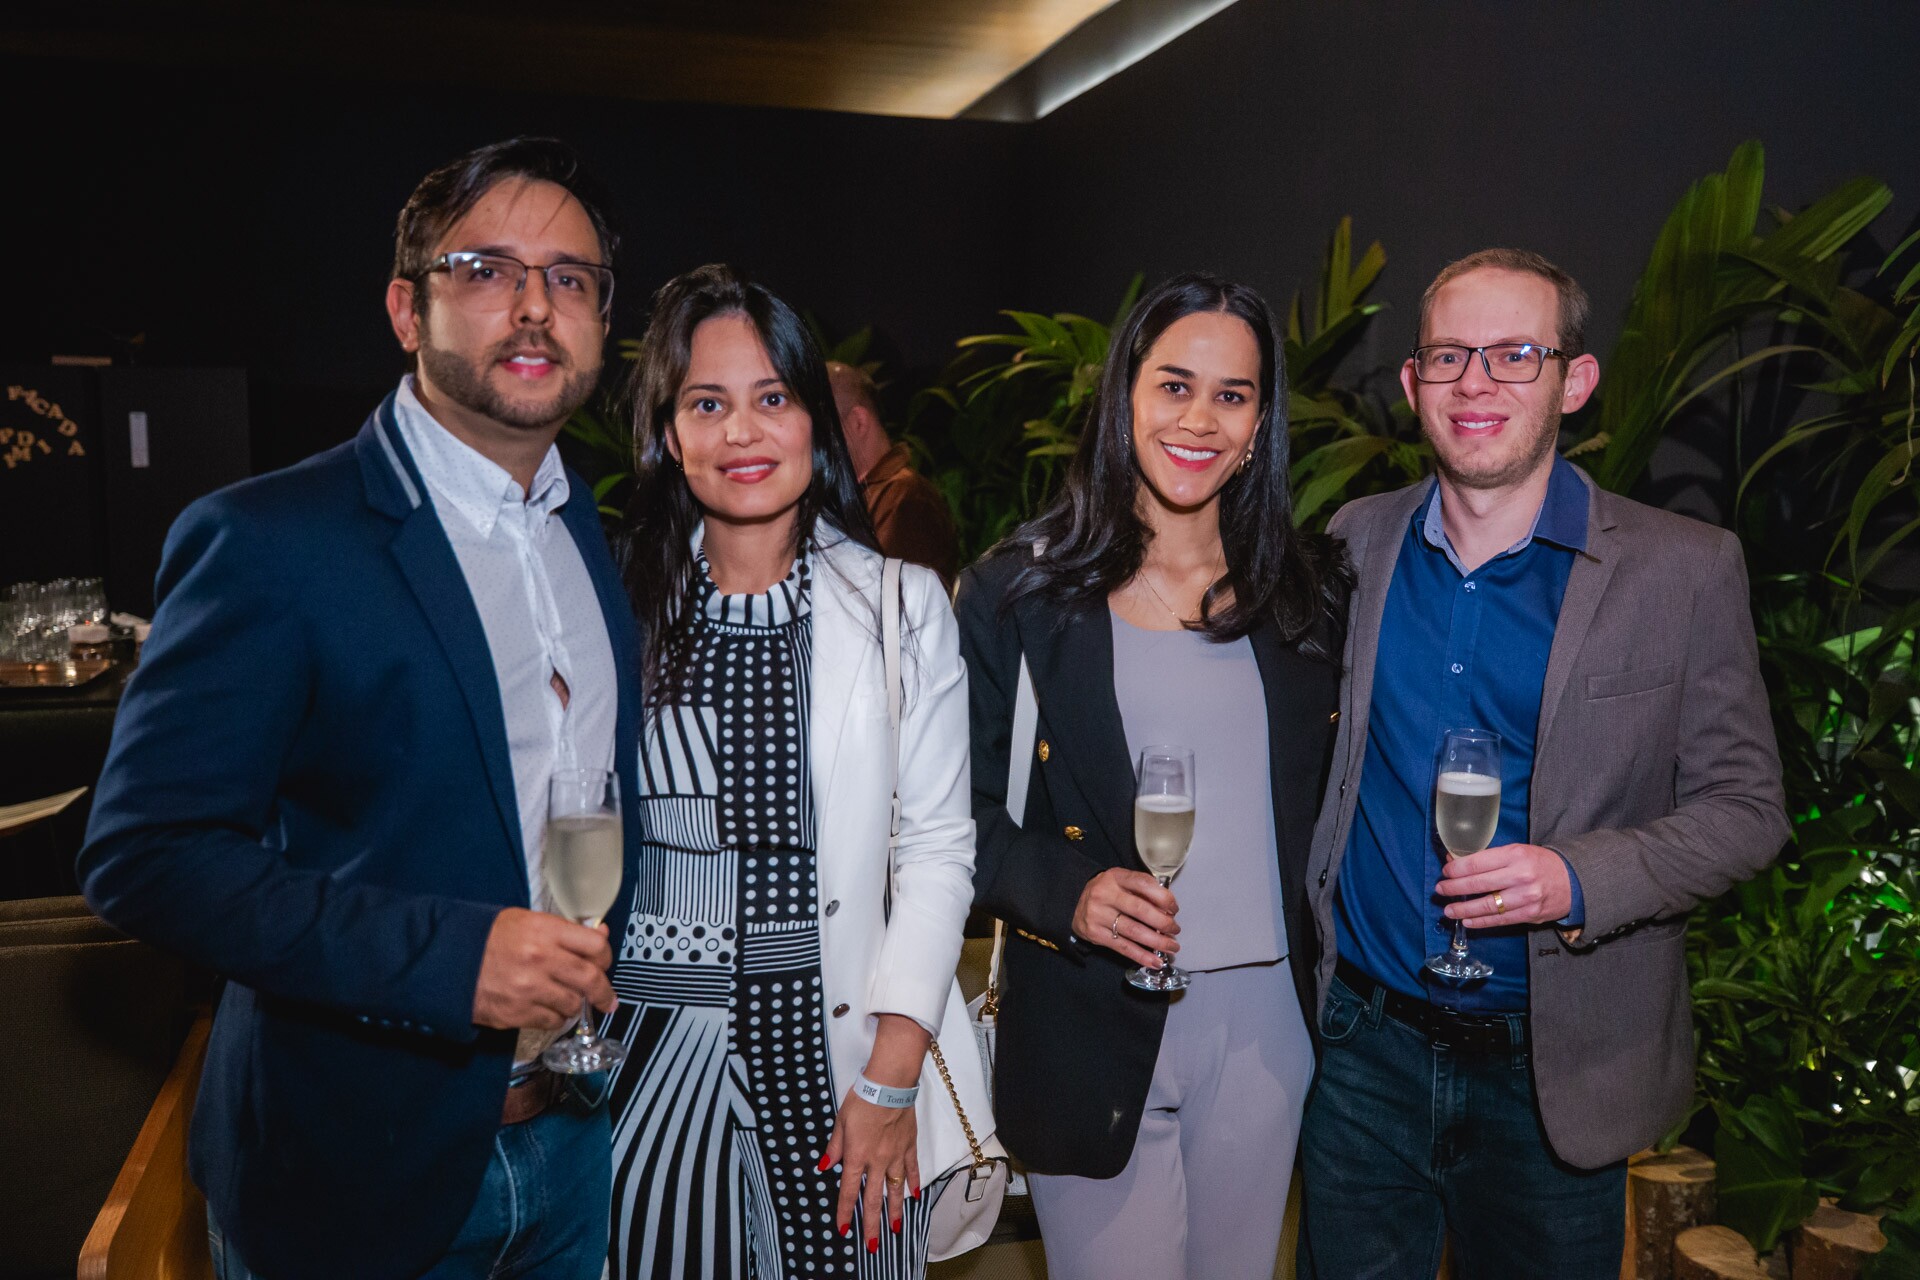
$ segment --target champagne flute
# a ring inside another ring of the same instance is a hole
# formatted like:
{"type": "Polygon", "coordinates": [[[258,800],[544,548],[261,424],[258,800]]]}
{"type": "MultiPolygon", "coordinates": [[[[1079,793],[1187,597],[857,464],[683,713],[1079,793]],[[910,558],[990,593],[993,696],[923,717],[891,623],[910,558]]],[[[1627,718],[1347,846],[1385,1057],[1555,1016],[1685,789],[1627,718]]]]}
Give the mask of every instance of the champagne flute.
{"type": "MultiPolygon", "coordinates": [[[[1195,817],[1195,767],[1193,750],[1176,746],[1151,746],[1141,751],[1137,769],[1137,786],[1134,816],[1136,845],[1143,862],[1162,887],[1167,887],[1184,865],[1193,832],[1195,817]]],[[[1189,974],[1176,968],[1165,953],[1155,952],[1162,964],[1159,970],[1137,967],[1126,974],[1129,984],[1147,991],[1172,992],[1188,988],[1189,974]]]]}
{"type": "MultiPolygon", "coordinates": [[[[608,770],[557,770],[550,784],[549,812],[543,849],[543,876],[556,913],[589,927],[597,926],[616,902],[623,876],[624,852],[618,778],[608,770]]],[[[574,1030],[547,1048],[541,1059],[544,1065],[557,1073],[579,1075],[603,1071],[619,1064],[627,1056],[623,1045],[593,1034],[591,1004],[583,998],[581,1017],[574,1030]]]]}
{"type": "MultiPolygon", "coordinates": [[[[1450,860],[1484,851],[1494,839],[1500,813],[1501,785],[1500,736],[1479,729],[1457,729],[1444,732],[1435,787],[1434,816],[1436,832],[1450,860]]],[[[1452,941],[1447,951],[1427,959],[1424,967],[1438,975],[1459,981],[1483,979],[1494,973],[1491,965],[1469,955],[1465,921],[1455,919],[1452,941]]]]}

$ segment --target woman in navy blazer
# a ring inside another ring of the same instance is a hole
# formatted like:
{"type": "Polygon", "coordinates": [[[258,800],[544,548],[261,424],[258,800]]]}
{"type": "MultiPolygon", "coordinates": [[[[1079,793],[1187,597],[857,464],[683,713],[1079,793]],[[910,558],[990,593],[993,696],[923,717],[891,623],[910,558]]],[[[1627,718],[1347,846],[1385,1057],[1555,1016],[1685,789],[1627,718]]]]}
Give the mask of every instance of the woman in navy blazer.
{"type": "Polygon", "coordinates": [[[1346,577],[1336,545],[1291,525],[1284,365],[1270,309],[1247,287],[1191,274],[1151,290],[1116,333],[1081,443],[1057,502],[962,577],[957,605],[970,679],[978,903],[1009,923],[994,1091],[1003,1141],[1026,1165],[1055,1280],[1128,1274],[1230,1280],[1271,1276],[1312,1053],[1302,1009],[1313,1008],[1314,934],[1303,877],[1330,742],[1346,577]],[[1133,760],[1145,743],[1192,747],[1199,758],[1193,856],[1170,891],[1146,873],[1135,845],[1133,760]],[[1198,972],[1178,1000],[1128,985],[1129,966],[1158,967],[1156,949],[1198,972]],[[1023,678],[1030,678],[1038,719],[1033,740],[1012,740],[1023,678]],[[1006,812],[1009,767],[1031,776],[1023,813],[1006,812]]]}

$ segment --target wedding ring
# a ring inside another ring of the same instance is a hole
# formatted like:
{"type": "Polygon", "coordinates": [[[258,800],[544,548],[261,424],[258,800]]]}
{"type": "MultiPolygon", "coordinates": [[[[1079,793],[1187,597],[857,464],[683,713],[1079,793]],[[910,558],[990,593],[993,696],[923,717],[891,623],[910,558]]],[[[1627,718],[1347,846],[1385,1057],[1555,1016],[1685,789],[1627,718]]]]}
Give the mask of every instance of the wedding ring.
{"type": "Polygon", "coordinates": [[[1504,914],[1506,909],[1502,893],[1497,892],[1493,897],[1493,903],[1496,913],[1504,914]]]}
{"type": "Polygon", "coordinates": [[[1119,936],[1118,929],[1119,924],[1122,917],[1120,912],[1116,909],[1116,913],[1110,929],[1110,934],[1113,939],[1117,940],[1119,936]]]}
{"type": "Polygon", "coordinates": [[[888,1186],[904,1186],[906,1180],[903,1174],[902,1176],[890,1176],[886,1177],[885,1181],[888,1186]]]}

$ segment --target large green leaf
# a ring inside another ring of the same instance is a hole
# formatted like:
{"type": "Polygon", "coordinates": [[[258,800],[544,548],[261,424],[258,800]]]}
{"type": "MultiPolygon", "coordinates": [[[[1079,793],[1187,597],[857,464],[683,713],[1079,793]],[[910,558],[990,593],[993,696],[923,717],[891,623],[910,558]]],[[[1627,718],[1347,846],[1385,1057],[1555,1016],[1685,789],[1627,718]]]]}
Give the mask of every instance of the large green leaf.
{"type": "Polygon", "coordinates": [[[1598,482],[1617,491],[1629,488],[1642,475],[1662,434],[1684,409],[1721,386],[1735,384],[1758,366],[1814,346],[1804,342],[1777,342],[1754,354],[1723,358],[1735,335],[1758,320],[1802,320],[1849,357],[1841,373],[1857,383],[1864,342],[1886,319],[1839,290],[1836,255],[1884,210],[1892,197],[1885,185],[1866,178],[1845,183],[1796,215],[1783,215],[1766,235],[1759,234],[1765,156],[1757,142],[1739,146],[1724,171],[1705,176],[1685,192],[1662,227],[1630,304],[1619,342],[1606,368],[1591,434],[1608,442],[1589,468],[1598,482]]]}
{"type": "Polygon", "coordinates": [[[1818,1205],[1818,1186],[1804,1171],[1801,1141],[1797,1125],[1783,1103],[1768,1097],[1755,1097],[1737,1111],[1720,1110],[1720,1127],[1715,1138],[1716,1191],[1720,1221],[1745,1236],[1760,1254],[1771,1251],[1784,1233],[1806,1219],[1818,1205]]]}
{"type": "Polygon", "coordinates": [[[1868,1260],[1861,1272],[1861,1280],[1913,1280],[1920,1275],[1920,1197],[1899,1212],[1883,1216],[1879,1225],[1886,1240],[1886,1247],[1868,1260]]]}

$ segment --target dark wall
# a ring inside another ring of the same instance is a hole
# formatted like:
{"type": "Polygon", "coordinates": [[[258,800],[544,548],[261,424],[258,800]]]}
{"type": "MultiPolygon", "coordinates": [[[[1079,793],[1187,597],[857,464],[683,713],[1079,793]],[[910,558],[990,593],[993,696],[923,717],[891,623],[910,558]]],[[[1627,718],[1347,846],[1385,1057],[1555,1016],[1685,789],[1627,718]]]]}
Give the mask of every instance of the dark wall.
{"type": "Polygon", "coordinates": [[[1019,131],[1011,126],[537,97],[500,90],[447,91],[313,77],[0,58],[0,108],[11,122],[0,222],[10,261],[0,320],[0,362],[31,363],[56,352],[109,354],[155,365],[237,365],[249,370],[255,470],[277,467],[349,436],[403,369],[381,308],[394,216],[420,175],[469,147],[519,132],[553,133],[571,140],[613,189],[626,229],[613,336],[638,336],[648,295],[670,275],[713,259],[742,264],[838,335],[874,322],[895,372],[938,367],[960,335],[984,328],[1016,288],[1012,262],[1019,131]]]}
{"type": "Polygon", "coordinates": [[[56,351],[127,355],[136,334],[144,363],[247,368],[256,470],[280,465],[346,436],[401,370],[380,305],[395,210],[426,168],[476,143],[528,130],[570,137],[614,188],[628,225],[614,335],[638,333],[648,293],[670,274],[715,258],[741,262],[840,334],[871,321],[901,382],[931,372],[1003,305],[1108,315],[1128,277],[1205,265],[1252,281],[1278,302],[1313,276],[1325,238],[1341,214],[1353,214],[1360,243],[1381,238],[1391,259],[1377,295],[1396,309],[1373,326],[1362,361],[1386,361],[1406,346],[1420,287],[1445,260],[1489,243],[1521,243],[1554,256],[1588,284],[1596,303],[1595,345],[1604,353],[1659,223],[1685,186],[1751,137],[1767,144],[1770,198],[1794,207],[1862,171],[1888,180],[1897,200],[1875,233],[1886,248],[1920,208],[1920,152],[1909,94],[1920,7],[1903,2],[1674,4],[1244,0],[1033,126],[531,97],[511,89],[448,91],[290,75],[0,58],[0,99],[10,130],[0,222],[9,250],[0,360],[28,364],[56,351]]]}
{"type": "Polygon", "coordinates": [[[1445,261],[1495,243],[1543,251],[1585,282],[1595,301],[1597,350],[1606,352],[1662,220],[1689,183],[1725,162],[1740,141],[1759,138],[1768,149],[1768,200],[1795,208],[1862,172],[1889,182],[1897,200],[1875,229],[1885,249],[1920,207],[1920,137],[1912,98],[1920,7],[1905,2],[1555,3],[1485,0],[1433,5],[1391,0],[1244,0],[1033,126],[1029,198],[1055,212],[1033,226],[1020,305],[1106,313],[1133,270],[1154,279],[1196,265],[1245,278],[1280,303],[1315,274],[1323,244],[1341,215],[1353,214],[1359,244],[1381,239],[1390,261],[1375,295],[1396,308],[1373,325],[1374,358],[1396,357],[1412,340],[1419,291],[1445,261]]]}

